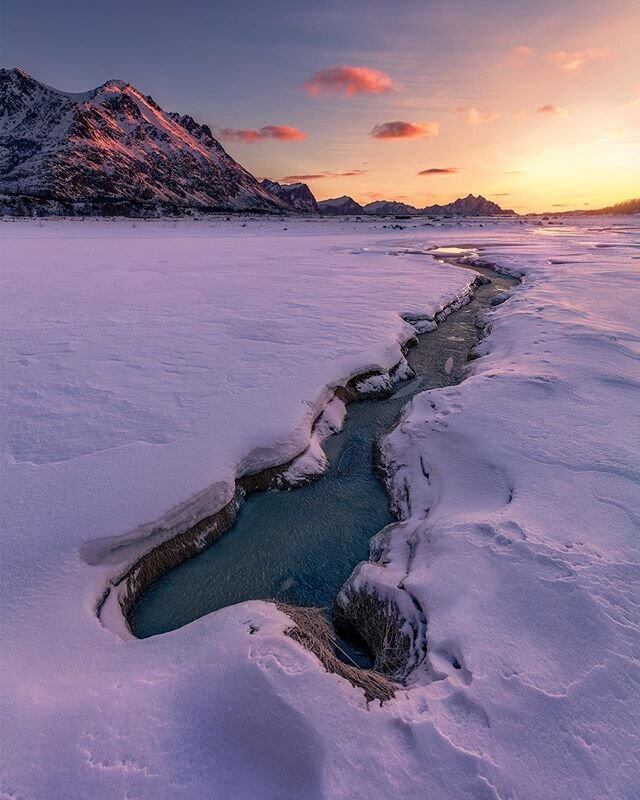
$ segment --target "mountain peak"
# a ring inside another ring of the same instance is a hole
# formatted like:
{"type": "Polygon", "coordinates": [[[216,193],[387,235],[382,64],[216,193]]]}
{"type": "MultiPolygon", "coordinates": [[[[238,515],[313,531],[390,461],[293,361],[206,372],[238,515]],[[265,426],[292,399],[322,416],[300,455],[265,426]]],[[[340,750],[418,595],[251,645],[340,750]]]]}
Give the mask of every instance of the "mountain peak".
{"type": "Polygon", "coordinates": [[[93,91],[97,92],[101,90],[123,90],[131,86],[131,84],[123,80],[119,79],[112,79],[105,82],[98,87],[93,91]]]}
{"type": "Polygon", "coordinates": [[[283,201],[293,210],[305,213],[310,213],[317,214],[319,210],[315,197],[309,188],[307,184],[301,182],[289,184],[283,184],[266,178],[261,181],[261,185],[267,190],[283,201]]]}
{"type": "Polygon", "coordinates": [[[194,121],[191,117],[168,114],[126,81],[113,78],[91,91],[79,94],[63,92],[45,85],[18,69],[0,71],[0,193],[5,195],[4,206],[9,213],[95,213],[157,214],[190,209],[215,210],[283,210],[284,204],[259,184],[255,178],[235,161],[213,137],[209,128],[194,121]]]}
{"type": "Polygon", "coordinates": [[[3,85],[10,84],[16,87],[24,87],[32,85],[37,85],[37,82],[29,73],[18,67],[12,68],[4,68],[0,69],[0,83],[3,85]]]}
{"type": "Polygon", "coordinates": [[[27,78],[33,80],[32,76],[20,67],[15,67],[11,68],[1,68],[0,73],[6,74],[10,76],[16,77],[27,78]]]}
{"type": "Polygon", "coordinates": [[[343,195],[342,197],[328,199],[318,202],[318,207],[321,214],[338,216],[339,215],[347,215],[360,214],[364,213],[363,207],[349,196],[343,195]]]}

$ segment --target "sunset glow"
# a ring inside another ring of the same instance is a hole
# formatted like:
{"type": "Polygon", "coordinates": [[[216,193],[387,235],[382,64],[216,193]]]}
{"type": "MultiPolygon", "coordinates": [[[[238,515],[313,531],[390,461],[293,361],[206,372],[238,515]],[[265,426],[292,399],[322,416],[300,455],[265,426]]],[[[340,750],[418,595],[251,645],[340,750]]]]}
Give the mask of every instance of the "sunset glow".
{"type": "Polygon", "coordinates": [[[38,17],[6,8],[13,35],[5,42],[3,57],[8,66],[18,65],[67,91],[82,92],[110,77],[124,78],[153,95],[164,108],[190,114],[210,127],[232,156],[257,176],[306,181],[318,199],[349,195],[362,204],[378,199],[399,200],[419,206],[447,202],[469,193],[482,194],[520,212],[605,206],[640,194],[640,50],[636,42],[640,24],[640,7],[636,0],[544,2],[538,4],[504,3],[401,2],[392,14],[383,2],[343,4],[331,2],[319,9],[280,0],[270,12],[260,3],[244,9],[200,8],[191,22],[169,2],[157,2],[152,18],[143,19],[159,40],[178,27],[183,32],[173,51],[154,52],[154,39],[129,41],[137,26],[124,31],[117,25],[119,0],[112,15],[106,15],[91,46],[72,38],[62,16],[43,3],[38,17]],[[126,40],[120,48],[112,45],[122,35],[126,40]],[[59,55],[70,48],[69,60],[59,55]]]}

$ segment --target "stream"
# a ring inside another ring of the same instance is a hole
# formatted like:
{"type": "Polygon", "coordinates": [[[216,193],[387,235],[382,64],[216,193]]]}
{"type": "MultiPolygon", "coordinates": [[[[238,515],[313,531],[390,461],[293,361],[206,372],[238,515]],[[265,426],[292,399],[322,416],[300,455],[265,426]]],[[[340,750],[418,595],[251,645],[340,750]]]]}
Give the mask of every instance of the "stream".
{"type": "MultiPolygon", "coordinates": [[[[465,377],[469,354],[482,334],[476,324],[477,314],[490,306],[493,298],[517,284],[517,280],[474,266],[492,282],[477,288],[473,302],[453,313],[434,331],[418,336],[418,344],[409,351],[408,360],[417,377],[397,384],[395,393],[389,399],[367,400],[350,404],[343,429],[322,444],[331,466],[322,478],[316,482],[287,491],[258,492],[246,498],[234,527],[207,549],[171,570],[152,584],[138,599],[128,619],[133,633],[140,638],[165,633],[219,609],[251,599],[278,600],[291,604],[331,609],[341,587],[359,562],[367,559],[369,539],[392,521],[386,490],[373,468],[374,443],[394,426],[406,405],[416,393],[461,382],[465,377]]],[[[350,659],[364,666],[368,661],[355,642],[343,643],[350,659]]],[[[456,248],[440,248],[432,253],[447,260],[468,250],[456,248]]]]}

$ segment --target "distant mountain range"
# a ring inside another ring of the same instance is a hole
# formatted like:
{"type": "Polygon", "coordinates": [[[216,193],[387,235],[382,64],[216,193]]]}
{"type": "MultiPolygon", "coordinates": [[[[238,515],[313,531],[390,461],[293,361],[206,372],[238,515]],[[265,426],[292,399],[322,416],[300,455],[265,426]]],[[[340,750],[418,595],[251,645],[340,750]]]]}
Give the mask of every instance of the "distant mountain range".
{"type": "Polygon", "coordinates": [[[200,125],[190,117],[164,112],[150,96],[145,96],[128,83],[112,80],[84,94],[69,94],[44,85],[18,69],[0,70],[0,195],[0,208],[9,213],[166,214],[190,208],[214,211],[282,211],[289,206],[266,189],[228,154],[205,125],[200,125]]]}
{"type": "MultiPolygon", "coordinates": [[[[349,196],[318,201],[305,183],[286,184],[264,179],[261,183],[226,152],[208,127],[189,116],[165,112],[153,99],[121,80],[111,80],[90,91],[74,95],[42,84],[20,69],[0,69],[0,213],[26,215],[75,214],[153,216],[193,211],[214,212],[237,211],[339,215],[438,216],[493,216],[515,214],[480,196],[469,195],[448,204],[417,208],[402,202],[381,200],[362,206],[349,196]]],[[[634,200],[604,209],[571,213],[638,213],[640,200],[634,200]]]]}
{"type": "Polygon", "coordinates": [[[327,200],[319,201],[318,205],[321,214],[326,215],[364,214],[386,216],[411,216],[418,215],[441,216],[478,216],[515,215],[515,211],[502,209],[499,205],[481,196],[475,196],[470,194],[466,197],[460,198],[449,204],[427,206],[423,208],[418,208],[401,202],[380,200],[362,206],[348,196],[327,200]]]}

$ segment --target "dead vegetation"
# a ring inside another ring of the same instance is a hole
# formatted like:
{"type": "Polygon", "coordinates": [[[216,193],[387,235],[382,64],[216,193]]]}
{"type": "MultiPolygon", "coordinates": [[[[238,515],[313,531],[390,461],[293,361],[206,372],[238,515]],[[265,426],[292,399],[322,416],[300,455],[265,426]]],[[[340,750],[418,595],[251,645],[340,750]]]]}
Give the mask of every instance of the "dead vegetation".
{"type": "Polygon", "coordinates": [[[390,598],[383,598],[373,591],[356,590],[350,587],[343,591],[338,601],[337,625],[355,629],[374,655],[374,669],[391,679],[399,682],[404,680],[410,672],[415,661],[414,637],[404,631],[406,621],[401,614],[396,604],[390,598]]]}
{"type": "Polygon", "coordinates": [[[374,700],[379,700],[381,704],[395,696],[395,685],[388,677],[375,671],[364,669],[346,664],[337,657],[335,651],[337,643],[335,632],[320,609],[294,606],[276,602],[277,607],[293,621],[294,625],[285,630],[285,634],[314,654],[320,661],[327,672],[335,674],[347,680],[354,686],[362,689],[368,702],[374,700]]]}
{"type": "Polygon", "coordinates": [[[143,556],[123,575],[114,583],[114,587],[124,584],[124,589],[119,596],[119,603],[125,618],[129,624],[129,616],[138,597],[158,578],[219,539],[235,522],[240,503],[240,498],[237,493],[232,500],[218,512],[202,520],[186,531],[162,543],[143,556]]]}

